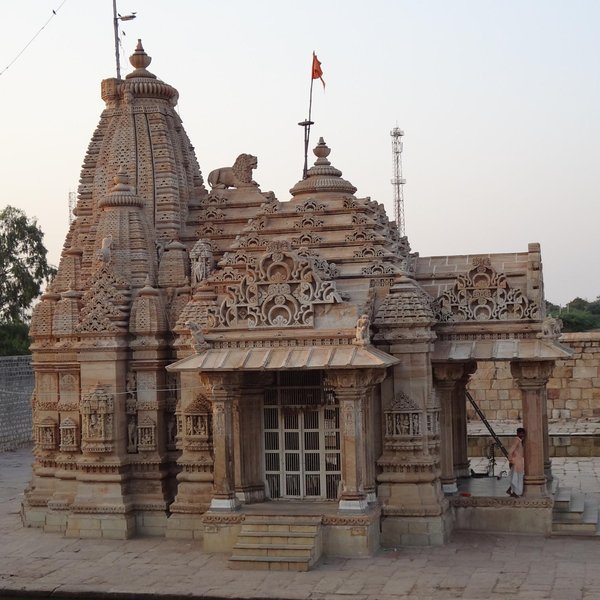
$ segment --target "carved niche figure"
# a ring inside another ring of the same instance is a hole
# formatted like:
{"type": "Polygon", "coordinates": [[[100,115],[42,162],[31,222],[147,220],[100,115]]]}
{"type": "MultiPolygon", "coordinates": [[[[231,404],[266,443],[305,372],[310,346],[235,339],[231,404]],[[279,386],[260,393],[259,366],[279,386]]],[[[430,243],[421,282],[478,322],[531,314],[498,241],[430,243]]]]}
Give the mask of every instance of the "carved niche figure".
{"type": "Polygon", "coordinates": [[[97,385],[95,389],[89,393],[85,394],[82,398],[80,411],[82,416],[82,449],[91,452],[111,452],[113,448],[113,421],[114,403],[113,398],[101,385],[97,385]]]}
{"type": "Polygon", "coordinates": [[[370,317],[366,314],[362,314],[358,319],[356,325],[356,331],[355,338],[353,342],[356,345],[366,345],[370,344],[370,317]]]}
{"type": "Polygon", "coordinates": [[[107,235],[109,236],[103,238],[101,248],[97,252],[98,257],[103,263],[108,264],[111,262],[111,251],[113,243],[112,235],[107,235]]]}
{"type": "Polygon", "coordinates": [[[235,188],[246,187],[257,187],[258,184],[252,180],[252,170],[257,168],[257,157],[249,154],[240,154],[232,167],[224,167],[211,171],[208,177],[208,182],[212,189],[225,189],[231,187],[235,188]]]}
{"type": "Polygon", "coordinates": [[[557,319],[553,317],[546,317],[542,324],[542,329],[537,337],[544,339],[559,339],[562,329],[563,323],[561,319],[557,319]]]}
{"type": "Polygon", "coordinates": [[[211,244],[208,240],[201,239],[196,242],[190,253],[191,267],[191,282],[193,286],[206,280],[213,270],[214,268],[214,262],[211,244]]]}
{"type": "Polygon", "coordinates": [[[184,324],[188,327],[192,336],[192,345],[195,351],[198,353],[202,352],[210,348],[210,344],[206,339],[203,332],[202,327],[195,322],[189,321],[184,324]]]}
{"type": "Polygon", "coordinates": [[[129,415],[127,421],[127,453],[136,453],[137,451],[138,436],[137,435],[137,415],[129,415]]]}

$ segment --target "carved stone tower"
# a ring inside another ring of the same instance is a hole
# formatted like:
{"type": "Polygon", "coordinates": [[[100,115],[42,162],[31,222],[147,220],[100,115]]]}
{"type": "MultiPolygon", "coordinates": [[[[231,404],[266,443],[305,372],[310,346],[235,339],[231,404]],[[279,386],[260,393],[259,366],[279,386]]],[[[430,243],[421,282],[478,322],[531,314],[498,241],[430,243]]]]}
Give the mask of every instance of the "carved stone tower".
{"type": "Polygon", "coordinates": [[[188,251],[196,240],[196,232],[188,228],[189,212],[197,211],[207,194],[193,149],[175,109],[179,93],[147,70],[151,61],[140,42],[130,60],[134,69],[124,80],[104,79],[101,89],[106,106],[90,144],[82,168],[76,217],[68,234],[56,278],[34,312],[31,330],[36,383],[33,405],[36,435],[45,442],[37,445],[33,479],[27,492],[24,511],[26,522],[75,536],[127,537],[135,532],[156,533],[162,530],[174,491],[175,391],[171,381],[166,380],[165,365],[172,361],[170,328],[190,295],[188,251]]]}

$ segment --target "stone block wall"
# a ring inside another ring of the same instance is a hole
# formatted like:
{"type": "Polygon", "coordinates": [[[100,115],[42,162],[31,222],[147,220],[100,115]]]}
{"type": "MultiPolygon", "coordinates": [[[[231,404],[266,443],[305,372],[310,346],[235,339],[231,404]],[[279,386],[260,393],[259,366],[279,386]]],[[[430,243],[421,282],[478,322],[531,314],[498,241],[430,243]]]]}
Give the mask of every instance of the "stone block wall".
{"type": "MultiPolygon", "coordinates": [[[[566,333],[561,336],[560,342],[572,348],[574,353],[571,359],[557,361],[548,385],[548,415],[550,419],[587,419],[600,420],[600,331],[579,333],[566,333]]],[[[485,363],[481,362],[468,387],[468,388],[488,420],[521,420],[521,395],[510,373],[510,366],[508,362],[499,362],[485,363]]],[[[478,418],[467,404],[469,418],[478,418]]]]}
{"type": "Polygon", "coordinates": [[[0,357],[0,451],[13,449],[27,444],[32,441],[32,413],[30,400],[34,385],[34,374],[31,363],[31,356],[18,356],[14,357],[0,357]]]}

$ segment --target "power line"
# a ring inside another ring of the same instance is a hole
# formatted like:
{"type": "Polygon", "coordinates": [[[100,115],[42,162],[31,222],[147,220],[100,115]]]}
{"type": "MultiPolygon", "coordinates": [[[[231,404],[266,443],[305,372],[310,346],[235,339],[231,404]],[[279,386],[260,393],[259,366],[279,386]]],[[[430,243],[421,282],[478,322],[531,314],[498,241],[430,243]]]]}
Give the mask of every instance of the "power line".
{"type": "Polygon", "coordinates": [[[20,57],[31,44],[46,27],[54,17],[56,17],[59,10],[60,10],[67,0],[63,0],[57,9],[53,9],[50,17],[15,57],[1,72],[0,70],[0,76],[4,74],[20,57]]]}

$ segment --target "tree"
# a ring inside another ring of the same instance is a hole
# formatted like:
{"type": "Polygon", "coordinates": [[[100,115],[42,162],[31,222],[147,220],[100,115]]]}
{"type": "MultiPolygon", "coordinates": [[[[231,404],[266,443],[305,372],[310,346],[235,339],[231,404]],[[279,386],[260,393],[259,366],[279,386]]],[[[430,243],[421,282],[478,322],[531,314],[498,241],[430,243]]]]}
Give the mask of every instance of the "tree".
{"type": "Polygon", "coordinates": [[[577,297],[566,304],[565,309],[546,300],[546,305],[547,315],[562,319],[564,332],[575,332],[588,331],[594,329],[600,329],[600,296],[593,302],[577,297]]]}
{"type": "Polygon", "coordinates": [[[0,356],[13,356],[29,354],[29,330],[27,324],[20,322],[14,322],[10,323],[0,323],[0,356]]]}
{"type": "Polygon", "coordinates": [[[55,268],[49,265],[46,258],[47,251],[43,243],[43,233],[35,219],[29,219],[22,210],[7,205],[0,213],[0,324],[25,323],[29,320],[31,304],[40,295],[43,285],[49,282],[56,272],[55,268]]]}

